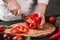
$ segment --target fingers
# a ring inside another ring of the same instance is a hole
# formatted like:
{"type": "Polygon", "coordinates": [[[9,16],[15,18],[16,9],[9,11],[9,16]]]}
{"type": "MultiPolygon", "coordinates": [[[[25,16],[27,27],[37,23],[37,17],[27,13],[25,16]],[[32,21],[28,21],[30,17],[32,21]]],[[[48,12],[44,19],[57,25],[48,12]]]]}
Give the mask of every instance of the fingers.
{"type": "Polygon", "coordinates": [[[16,9],[14,10],[13,10],[12,14],[17,15],[17,13],[18,13],[16,9]]]}
{"type": "Polygon", "coordinates": [[[18,15],[16,16],[21,16],[21,10],[19,9],[18,11],[18,15]]]}
{"type": "Polygon", "coordinates": [[[41,24],[42,26],[45,22],[45,17],[43,15],[41,22],[40,26],[41,24]]]}
{"type": "Polygon", "coordinates": [[[40,26],[42,26],[45,22],[45,18],[44,14],[39,12],[38,14],[38,18],[39,17],[43,18],[41,19],[41,23],[40,26]]]}
{"type": "Polygon", "coordinates": [[[38,16],[39,17],[41,17],[41,13],[39,11],[38,16]]]}
{"type": "Polygon", "coordinates": [[[10,10],[10,13],[11,11],[13,15],[17,16],[21,16],[21,11],[16,9],[14,10],[10,10]]]}
{"type": "Polygon", "coordinates": [[[41,26],[45,23],[45,19],[42,18],[40,26],[40,28],[44,28],[41,26]]]}
{"type": "Polygon", "coordinates": [[[21,16],[21,13],[20,6],[11,4],[9,3],[7,7],[8,11],[9,9],[11,13],[12,12],[13,15],[17,16],[21,16]]]}

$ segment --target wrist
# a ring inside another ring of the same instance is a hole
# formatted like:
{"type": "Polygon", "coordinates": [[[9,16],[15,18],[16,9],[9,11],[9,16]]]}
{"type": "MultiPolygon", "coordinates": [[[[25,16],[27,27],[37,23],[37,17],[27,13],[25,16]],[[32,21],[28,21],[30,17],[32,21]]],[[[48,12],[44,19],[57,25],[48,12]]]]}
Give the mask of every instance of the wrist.
{"type": "Polygon", "coordinates": [[[38,12],[38,16],[40,17],[44,17],[46,15],[44,13],[38,12]]]}
{"type": "Polygon", "coordinates": [[[41,15],[45,15],[46,6],[48,5],[41,3],[39,4],[38,5],[38,11],[41,15]]]}

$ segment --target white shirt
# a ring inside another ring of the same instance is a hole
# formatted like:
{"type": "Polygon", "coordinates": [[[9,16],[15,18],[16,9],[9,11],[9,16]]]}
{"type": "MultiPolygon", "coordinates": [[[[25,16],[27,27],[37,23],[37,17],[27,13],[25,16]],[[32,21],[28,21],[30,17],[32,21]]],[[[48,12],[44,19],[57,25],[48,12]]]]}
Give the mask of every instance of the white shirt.
{"type": "Polygon", "coordinates": [[[38,0],[38,3],[41,3],[48,4],[49,0],[38,0]]]}
{"type": "MultiPolygon", "coordinates": [[[[2,1],[4,0],[0,0],[0,20],[7,21],[9,21],[21,19],[21,17],[16,16],[12,14],[8,9],[7,11],[7,7],[6,7],[4,2],[2,1]]],[[[17,0],[17,1],[21,7],[21,10],[23,14],[28,15],[29,14],[31,10],[29,8],[32,6],[30,5],[34,3],[34,1],[32,0],[17,0]]],[[[37,0],[38,3],[43,3],[48,4],[49,0],[37,0]]]]}
{"type": "MultiPolygon", "coordinates": [[[[17,0],[17,1],[21,7],[22,14],[23,13],[26,15],[28,15],[31,10],[28,8],[31,8],[31,4],[35,3],[34,2],[33,0],[17,0]]],[[[41,3],[48,4],[49,0],[37,0],[38,3],[41,3]]],[[[37,10],[37,9],[36,8],[36,10],[37,10]]]]}

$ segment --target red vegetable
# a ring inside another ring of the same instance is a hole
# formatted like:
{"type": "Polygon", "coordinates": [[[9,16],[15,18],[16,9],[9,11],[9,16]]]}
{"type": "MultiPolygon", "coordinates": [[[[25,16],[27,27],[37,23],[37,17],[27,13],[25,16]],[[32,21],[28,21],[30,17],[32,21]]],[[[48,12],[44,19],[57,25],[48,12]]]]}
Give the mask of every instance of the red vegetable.
{"type": "Polygon", "coordinates": [[[26,25],[31,28],[35,29],[36,28],[40,25],[41,21],[41,17],[38,17],[38,14],[32,14],[26,17],[26,25]]]}
{"type": "Polygon", "coordinates": [[[21,26],[17,26],[12,28],[11,28],[10,32],[13,34],[24,33],[28,33],[29,29],[27,27],[21,26]]]}
{"type": "Polygon", "coordinates": [[[22,36],[16,36],[12,38],[14,39],[12,40],[22,40],[22,36]]]}
{"type": "Polygon", "coordinates": [[[48,39],[53,40],[57,38],[60,37],[60,28],[58,28],[58,32],[50,37],[50,38],[48,39]]]}
{"type": "Polygon", "coordinates": [[[16,34],[17,32],[17,30],[16,29],[12,29],[9,31],[13,34],[16,34]]]}
{"type": "Polygon", "coordinates": [[[24,28],[23,33],[28,33],[29,31],[29,29],[28,28],[24,28]]]}
{"type": "Polygon", "coordinates": [[[51,23],[54,23],[56,19],[54,16],[51,16],[49,19],[50,24],[51,23]]]}
{"type": "Polygon", "coordinates": [[[11,40],[11,36],[9,34],[5,33],[4,35],[3,33],[3,39],[10,40],[11,40]]]}
{"type": "Polygon", "coordinates": [[[17,33],[22,33],[24,28],[24,26],[18,26],[20,25],[16,26],[17,33]]]}
{"type": "Polygon", "coordinates": [[[4,30],[5,30],[3,26],[0,25],[0,32],[4,32],[4,30]]]}

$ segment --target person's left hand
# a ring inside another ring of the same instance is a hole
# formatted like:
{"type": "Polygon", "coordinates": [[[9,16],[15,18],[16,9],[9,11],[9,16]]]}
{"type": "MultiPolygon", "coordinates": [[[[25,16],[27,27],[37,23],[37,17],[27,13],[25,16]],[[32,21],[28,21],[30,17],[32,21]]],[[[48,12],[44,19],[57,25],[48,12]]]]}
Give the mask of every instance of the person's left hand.
{"type": "Polygon", "coordinates": [[[43,3],[39,3],[41,4],[38,4],[38,13],[39,17],[43,17],[42,18],[40,26],[41,28],[42,26],[45,22],[45,15],[44,17],[46,8],[47,5],[43,3]]]}
{"type": "Polygon", "coordinates": [[[45,22],[45,16],[43,14],[42,17],[40,27],[43,28],[42,26],[45,22]]]}
{"type": "Polygon", "coordinates": [[[44,28],[42,26],[45,22],[45,16],[42,14],[38,13],[39,17],[41,17],[41,21],[40,28],[44,28]]]}

